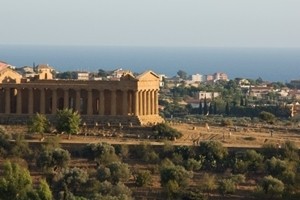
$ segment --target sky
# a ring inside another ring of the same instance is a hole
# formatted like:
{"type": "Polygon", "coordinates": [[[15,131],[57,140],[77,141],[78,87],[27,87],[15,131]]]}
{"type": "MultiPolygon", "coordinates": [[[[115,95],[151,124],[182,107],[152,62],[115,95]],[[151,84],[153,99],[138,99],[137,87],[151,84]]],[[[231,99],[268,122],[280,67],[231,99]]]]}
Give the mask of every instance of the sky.
{"type": "Polygon", "coordinates": [[[1,15],[0,20],[0,44],[47,45],[86,45],[109,46],[182,46],[211,47],[300,47],[300,0],[50,0],[0,0],[1,15]]]}

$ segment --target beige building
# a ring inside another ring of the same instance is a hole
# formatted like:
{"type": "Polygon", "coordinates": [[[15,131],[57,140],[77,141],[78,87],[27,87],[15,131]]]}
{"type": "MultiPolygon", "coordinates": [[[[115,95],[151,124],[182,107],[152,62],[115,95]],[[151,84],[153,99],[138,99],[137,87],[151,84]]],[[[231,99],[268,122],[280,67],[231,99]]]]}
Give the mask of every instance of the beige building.
{"type": "Polygon", "coordinates": [[[0,123],[23,123],[36,113],[41,113],[47,115],[49,119],[53,119],[58,109],[71,108],[79,112],[86,123],[114,123],[143,125],[151,123],[158,123],[163,121],[158,112],[158,100],[159,78],[153,71],[148,71],[136,77],[130,74],[123,75],[120,80],[110,81],[82,80],[56,80],[50,79],[50,70],[46,75],[42,69],[39,79],[35,79],[28,81],[21,81],[21,75],[10,69],[1,73],[0,80],[0,123]]]}

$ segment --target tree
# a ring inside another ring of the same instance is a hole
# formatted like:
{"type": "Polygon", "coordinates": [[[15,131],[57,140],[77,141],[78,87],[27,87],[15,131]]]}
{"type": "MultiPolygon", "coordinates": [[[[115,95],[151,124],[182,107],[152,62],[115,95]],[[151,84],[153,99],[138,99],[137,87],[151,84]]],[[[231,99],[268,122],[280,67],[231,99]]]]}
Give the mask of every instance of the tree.
{"type": "Polygon", "coordinates": [[[3,173],[0,179],[0,200],[24,200],[28,199],[39,200],[51,200],[52,198],[51,189],[50,191],[49,186],[46,181],[42,180],[40,183],[38,190],[33,190],[32,179],[28,170],[24,168],[21,168],[18,164],[12,163],[8,161],[4,163],[3,168],[3,173]]]}
{"type": "Polygon", "coordinates": [[[60,168],[65,168],[68,164],[70,160],[70,153],[66,150],[59,148],[55,148],[57,149],[45,149],[39,154],[37,159],[36,162],[38,167],[44,169],[42,170],[47,170],[51,169],[52,170],[55,168],[62,169],[60,168]]]}
{"type": "Polygon", "coordinates": [[[217,169],[221,170],[224,169],[224,161],[228,154],[228,153],[227,149],[223,147],[222,143],[218,141],[204,141],[202,142],[201,142],[198,150],[199,152],[200,157],[204,158],[203,159],[203,165],[205,169],[217,169]]]}
{"type": "Polygon", "coordinates": [[[115,162],[119,161],[119,157],[117,156],[115,152],[115,148],[111,145],[103,142],[104,143],[89,144],[85,147],[84,151],[84,155],[88,158],[95,161],[99,164],[107,165],[113,162],[115,162]]]}
{"type": "Polygon", "coordinates": [[[88,179],[88,175],[87,171],[76,167],[75,168],[68,169],[70,168],[63,169],[60,173],[57,174],[56,181],[56,188],[59,190],[63,189],[66,191],[68,191],[75,195],[81,190],[81,186],[86,183],[88,179]]]}
{"type": "Polygon", "coordinates": [[[75,134],[78,133],[81,120],[79,113],[77,111],[75,112],[74,113],[72,109],[65,109],[61,110],[58,110],[56,117],[57,121],[56,122],[56,127],[57,131],[62,132],[69,134],[69,138],[71,134],[75,134]]]}
{"type": "Polygon", "coordinates": [[[177,73],[178,76],[182,79],[187,79],[187,73],[185,71],[181,70],[180,69],[177,73]]]}
{"type": "Polygon", "coordinates": [[[213,106],[212,101],[209,105],[209,114],[214,114],[213,106]]]}
{"type": "Polygon", "coordinates": [[[255,172],[263,168],[263,160],[264,160],[263,156],[259,153],[258,153],[254,150],[247,150],[245,156],[243,160],[247,163],[247,167],[248,171],[255,172]]]}
{"type": "Polygon", "coordinates": [[[185,170],[182,166],[177,165],[173,165],[169,166],[163,166],[161,170],[160,169],[161,184],[163,187],[167,185],[169,181],[173,181],[177,183],[179,187],[186,187],[188,183],[188,180],[192,177],[192,173],[189,172],[185,170]]]}
{"type": "Polygon", "coordinates": [[[208,173],[204,173],[200,186],[200,189],[205,192],[206,192],[208,196],[209,196],[212,191],[216,189],[217,189],[217,185],[216,176],[214,175],[209,175],[208,173]]]}
{"type": "Polygon", "coordinates": [[[12,138],[11,134],[8,134],[6,130],[3,126],[0,126],[0,154],[1,158],[3,156],[7,156],[9,153],[12,147],[12,145],[9,140],[13,139],[12,138]]]}
{"type": "Polygon", "coordinates": [[[202,115],[203,114],[203,110],[202,101],[200,99],[199,106],[199,114],[202,115]]]}
{"type": "Polygon", "coordinates": [[[32,151],[31,150],[28,145],[28,143],[24,138],[24,134],[18,133],[15,137],[15,142],[10,151],[10,154],[16,157],[29,157],[32,151]]]}
{"type": "Polygon", "coordinates": [[[53,199],[52,194],[52,193],[48,184],[46,181],[47,180],[42,179],[40,182],[40,183],[39,187],[37,191],[38,195],[40,198],[40,200],[51,200],[53,199]]]}
{"type": "Polygon", "coordinates": [[[49,122],[46,117],[45,115],[37,113],[31,120],[28,126],[28,131],[31,133],[38,133],[42,135],[48,130],[49,130],[49,122]]]}
{"type": "Polygon", "coordinates": [[[205,97],[204,101],[203,114],[206,115],[208,114],[208,109],[207,100],[205,97]]]}
{"type": "Polygon", "coordinates": [[[273,123],[276,118],[274,114],[273,114],[269,112],[263,111],[259,114],[259,117],[260,119],[269,123],[273,123]]]}
{"type": "Polygon", "coordinates": [[[109,75],[109,71],[108,73],[107,71],[103,69],[99,69],[98,71],[98,75],[101,77],[107,77],[109,75]]]}
{"type": "Polygon", "coordinates": [[[279,198],[281,197],[283,193],[285,188],[283,182],[279,180],[278,179],[271,176],[265,176],[262,180],[258,188],[258,190],[262,190],[267,197],[270,197],[270,199],[275,198],[279,198]]]}
{"type": "Polygon", "coordinates": [[[233,180],[231,179],[222,179],[219,183],[218,188],[219,192],[224,196],[227,194],[233,194],[235,192],[236,188],[236,186],[233,180]]]}
{"type": "Polygon", "coordinates": [[[151,173],[149,170],[142,170],[138,171],[136,175],[135,182],[138,187],[150,186],[152,184],[152,180],[151,173]]]}
{"type": "Polygon", "coordinates": [[[128,164],[119,162],[114,162],[106,166],[110,169],[111,177],[111,182],[114,184],[116,184],[120,182],[120,181],[124,182],[128,180],[130,178],[131,174],[131,172],[129,168],[128,164]]]}
{"type": "Polygon", "coordinates": [[[226,102],[226,104],[225,111],[226,115],[230,115],[230,107],[228,102],[226,102]]]}

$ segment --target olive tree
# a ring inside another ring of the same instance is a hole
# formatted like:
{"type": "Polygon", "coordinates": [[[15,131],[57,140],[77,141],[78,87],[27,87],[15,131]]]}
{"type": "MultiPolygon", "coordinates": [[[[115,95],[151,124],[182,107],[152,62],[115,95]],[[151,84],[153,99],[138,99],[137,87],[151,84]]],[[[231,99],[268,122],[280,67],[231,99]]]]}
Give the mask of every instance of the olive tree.
{"type": "Polygon", "coordinates": [[[284,191],[285,187],[284,188],[284,183],[278,179],[271,176],[265,176],[260,183],[257,189],[257,192],[261,193],[261,195],[265,197],[269,197],[271,199],[277,198],[281,198],[282,195],[284,191]]]}
{"type": "Polygon", "coordinates": [[[224,169],[224,161],[228,154],[228,152],[226,148],[224,147],[223,146],[221,142],[217,141],[203,141],[205,142],[201,142],[198,150],[199,152],[199,156],[203,158],[203,167],[206,169],[217,169],[219,170],[224,169]]]}
{"type": "Polygon", "coordinates": [[[33,133],[38,133],[42,135],[43,137],[43,133],[44,133],[49,130],[49,122],[46,117],[45,115],[37,113],[31,120],[28,125],[28,132],[33,133]]]}
{"type": "Polygon", "coordinates": [[[71,109],[65,109],[61,110],[58,110],[56,117],[56,128],[58,132],[64,132],[68,134],[70,139],[70,135],[73,134],[77,134],[79,131],[79,127],[81,120],[80,114],[76,111],[75,112],[71,109]]]}
{"type": "Polygon", "coordinates": [[[71,158],[70,157],[70,153],[66,150],[59,148],[55,148],[57,149],[44,149],[38,156],[36,162],[37,166],[42,169],[47,171],[48,170],[58,169],[65,168],[68,164],[71,158]]]}
{"type": "Polygon", "coordinates": [[[4,163],[3,168],[3,172],[0,178],[0,200],[23,200],[27,199],[38,200],[52,200],[52,193],[47,182],[44,180],[41,181],[37,190],[33,189],[32,179],[28,170],[19,166],[18,164],[13,163],[9,162],[4,163]]]}

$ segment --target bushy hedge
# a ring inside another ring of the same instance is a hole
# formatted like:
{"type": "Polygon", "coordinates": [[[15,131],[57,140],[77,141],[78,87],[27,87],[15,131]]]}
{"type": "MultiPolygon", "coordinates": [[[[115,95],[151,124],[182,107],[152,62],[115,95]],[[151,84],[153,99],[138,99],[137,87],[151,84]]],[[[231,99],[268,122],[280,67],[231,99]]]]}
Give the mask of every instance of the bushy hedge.
{"type": "Polygon", "coordinates": [[[171,127],[167,124],[165,123],[161,123],[152,127],[154,137],[158,139],[169,139],[173,140],[173,139],[182,137],[182,133],[171,127]]]}

